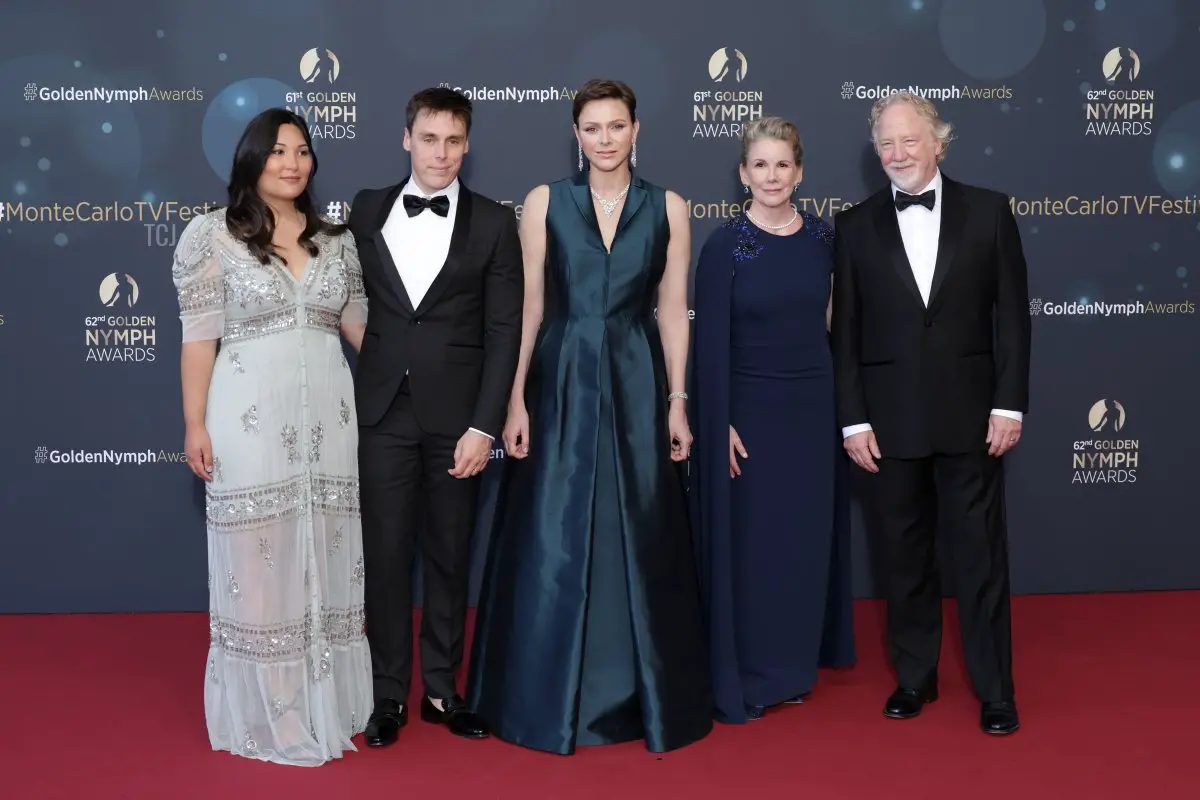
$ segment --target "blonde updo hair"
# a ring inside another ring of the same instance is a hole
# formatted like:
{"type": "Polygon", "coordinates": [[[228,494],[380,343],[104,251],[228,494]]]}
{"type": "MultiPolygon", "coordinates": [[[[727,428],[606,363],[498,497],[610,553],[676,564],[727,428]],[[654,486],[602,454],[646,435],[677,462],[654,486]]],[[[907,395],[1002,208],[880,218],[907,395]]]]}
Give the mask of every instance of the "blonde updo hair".
{"type": "Polygon", "coordinates": [[[880,116],[887,108],[898,103],[906,103],[915,109],[916,113],[929,123],[935,137],[942,145],[936,161],[940,164],[944,159],[954,135],[953,126],[949,122],[942,120],[934,104],[927,99],[906,90],[902,90],[881,98],[873,104],[869,117],[869,127],[873,145],[878,153],[875,137],[875,132],[880,116]]]}
{"type": "Polygon", "coordinates": [[[801,138],[794,124],[778,116],[766,116],[753,121],[744,127],[742,141],[741,164],[746,165],[750,148],[755,142],[767,140],[776,140],[783,141],[791,147],[797,165],[802,164],[803,146],[801,138]]]}

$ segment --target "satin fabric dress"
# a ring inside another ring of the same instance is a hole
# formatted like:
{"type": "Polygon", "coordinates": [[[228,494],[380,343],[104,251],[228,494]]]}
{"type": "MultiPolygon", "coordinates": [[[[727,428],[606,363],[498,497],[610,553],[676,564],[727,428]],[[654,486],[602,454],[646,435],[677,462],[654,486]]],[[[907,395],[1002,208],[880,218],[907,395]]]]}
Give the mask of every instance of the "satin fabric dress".
{"type": "Polygon", "coordinates": [[[579,747],[643,739],[648,750],[661,753],[693,743],[711,732],[713,705],[697,572],[680,465],[670,460],[666,369],[654,311],[670,235],[665,190],[633,177],[610,253],[604,248],[585,174],[550,184],[543,322],[533,352],[524,394],[530,417],[530,456],[507,461],[479,598],[468,685],[468,702],[501,740],[543,751],[569,755],[579,747]]]}
{"type": "Polygon", "coordinates": [[[714,232],[702,249],[696,270],[694,348],[690,405],[694,437],[690,498],[700,554],[704,604],[709,630],[717,721],[740,724],[756,717],[762,710],[813,690],[821,667],[843,667],[855,664],[850,551],[850,506],[847,463],[835,417],[833,365],[826,325],[833,262],[831,226],[805,211],[801,230],[786,236],[769,235],[739,213],[714,232]],[[750,457],[740,460],[742,475],[729,477],[729,426],[735,427],[750,457]]]}

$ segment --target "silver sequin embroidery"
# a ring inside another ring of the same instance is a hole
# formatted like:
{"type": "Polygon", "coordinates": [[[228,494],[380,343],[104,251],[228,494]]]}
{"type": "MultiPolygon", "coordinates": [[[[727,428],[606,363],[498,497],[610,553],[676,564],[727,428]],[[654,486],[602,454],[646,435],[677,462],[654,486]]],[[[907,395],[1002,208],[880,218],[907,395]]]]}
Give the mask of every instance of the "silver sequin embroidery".
{"type": "Polygon", "coordinates": [[[310,432],[310,439],[309,462],[314,464],[320,460],[320,450],[323,440],[323,423],[318,423],[310,432]]]}
{"type": "Polygon", "coordinates": [[[321,282],[321,287],[317,296],[324,300],[339,299],[344,298],[348,293],[347,277],[344,264],[339,260],[331,263],[324,272],[321,282]]]}
{"type": "Polygon", "coordinates": [[[278,275],[257,262],[236,260],[228,251],[222,251],[222,259],[225,263],[224,274],[225,295],[228,302],[235,303],[244,309],[252,305],[262,306],[285,305],[288,299],[278,275]]]}
{"type": "MultiPolygon", "coordinates": [[[[241,659],[262,663],[278,663],[295,660],[304,656],[312,645],[315,625],[311,613],[306,611],[303,619],[274,625],[258,626],[214,615],[210,617],[210,645],[241,659]]],[[[365,640],[365,616],[363,607],[359,605],[349,609],[321,609],[319,620],[321,639],[335,646],[349,647],[365,640]]]]}
{"type": "Polygon", "coordinates": [[[287,451],[288,461],[289,466],[301,460],[296,446],[298,442],[298,433],[296,429],[290,425],[284,427],[281,436],[282,442],[287,451]]]}
{"type": "Polygon", "coordinates": [[[259,430],[259,420],[257,414],[257,406],[253,405],[241,416],[242,428],[243,432],[248,432],[252,431],[258,434],[259,430]]]}

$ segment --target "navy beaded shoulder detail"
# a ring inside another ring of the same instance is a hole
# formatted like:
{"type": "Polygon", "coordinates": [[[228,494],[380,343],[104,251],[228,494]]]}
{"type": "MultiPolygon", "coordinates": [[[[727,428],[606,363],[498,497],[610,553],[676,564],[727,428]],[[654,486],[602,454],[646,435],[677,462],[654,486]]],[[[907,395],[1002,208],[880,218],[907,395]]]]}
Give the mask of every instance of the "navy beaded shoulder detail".
{"type": "Polygon", "coordinates": [[[828,247],[832,247],[834,242],[834,230],[831,224],[820,218],[805,211],[801,213],[804,223],[803,229],[828,247]]]}
{"type": "Polygon", "coordinates": [[[722,224],[723,228],[731,230],[737,235],[733,252],[734,260],[739,263],[755,258],[765,249],[757,237],[757,228],[740,212],[732,215],[722,224]]]}

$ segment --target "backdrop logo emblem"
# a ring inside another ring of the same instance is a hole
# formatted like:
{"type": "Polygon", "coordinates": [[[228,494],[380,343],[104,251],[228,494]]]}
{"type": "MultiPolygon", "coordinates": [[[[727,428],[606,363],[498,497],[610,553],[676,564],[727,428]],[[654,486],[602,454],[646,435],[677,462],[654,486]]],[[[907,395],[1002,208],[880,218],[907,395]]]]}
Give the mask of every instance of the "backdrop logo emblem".
{"type": "Polygon", "coordinates": [[[1125,410],[1119,401],[1103,399],[1096,402],[1091,408],[1088,415],[1088,424],[1094,432],[1100,433],[1105,431],[1118,432],[1124,428],[1126,419],[1125,410]]]}
{"type": "Polygon", "coordinates": [[[307,122],[310,135],[314,140],[343,140],[356,138],[357,106],[356,92],[319,87],[334,84],[340,77],[340,61],[336,54],[327,48],[312,48],[303,54],[300,60],[300,74],[305,83],[311,85],[313,90],[289,91],[284,94],[283,101],[286,109],[300,116],[307,122]]]}
{"type": "Polygon", "coordinates": [[[318,48],[312,48],[303,55],[300,61],[300,75],[306,83],[314,83],[323,73],[330,84],[335,82],[340,74],[340,62],[336,54],[326,48],[323,56],[318,48]]]}
{"type": "Polygon", "coordinates": [[[712,83],[719,83],[728,88],[710,88],[693,91],[692,104],[693,138],[741,138],[745,124],[763,117],[763,91],[750,88],[734,88],[732,84],[740,84],[746,79],[748,72],[748,61],[741,51],[732,47],[725,47],[713,52],[708,62],[708,73],[712,83]]]}
{"type": "Polygon", "coordinates": [[[1153,133],[1155,90],[1151,88],[1133,88],[1139,77],[1141,64],[1139,54],[1127,47],[1115,47],[1106,53],[1100,66],[1105,85],[1101,88],[1086,87],[1084,109],[1087,122],[1086,136],[1148,136],[1153,133]]]}
{"type": "Polygon", "coordinates": [[[1121,438],[1121,432],[1126,426],[1126,411],[1121,403],[1111,398],[1105,398],[1092,403],[1087,414],[1087,423],[1094,437],[1086,440],[1074,440],[1072,450],[1072,484],[1124,484],[1137,482],[1140,462],[1140,443],[1138,439],[1121,438]]]}
{"type": "Polygon", "coordinates": [[[111,311],[84,317],[84,332],[86,352],[85,362],[151,362],[155,361],[156,319],[152,314],[121,313],[121,309],[131,309],[138,303],[140,294],[137,282],[130,274],[113,272],[101,281],[98,293],[103,306],[111,311]]]}
{"type": "Polygon", "coordinates": [[[130,274],[123,274],[123,278],[116,273],[111,273],[102,280],[99,289],[100,298],[103,305],[110,308],[116,306],[123,296],[128,307],[136,306],[139,296],[139,288],[135,279],[130,274]]]}
{"type": "Polygon", "coordinates": [[[1132,83],[1138,76],[1140,72],[1140,59],[1137,53],[1129,48],[1115,47],[1106,54],[1102,63],[1102,69],[1106,82],[1112,86],[1119,82],[1132,83]]]}
{"type": "Polygon", "coordinates": [[[710,58],[708,66],[709,75],[714,82],[721,82],[726,78],[732,75],[738,83],[746,78],[748,67],[747,59],[741,51],[735,48],[729,47],[716,50],[710,58]]]}
{"type": "Polygon", "coordinates": [[[24,97],[26,101],[32,101],[36,99],[38,90],[38,84],[30,82],[26,84],[24,88],[24,97]]]}
{"type": "Polygon", "coordinates": [[[34,461],[38,464],[42,464],[46,463],[48,456],[48,448],[44,446],[38,446],[35,450],[34,461]]]}

